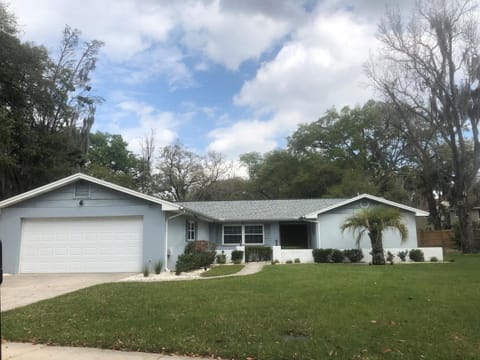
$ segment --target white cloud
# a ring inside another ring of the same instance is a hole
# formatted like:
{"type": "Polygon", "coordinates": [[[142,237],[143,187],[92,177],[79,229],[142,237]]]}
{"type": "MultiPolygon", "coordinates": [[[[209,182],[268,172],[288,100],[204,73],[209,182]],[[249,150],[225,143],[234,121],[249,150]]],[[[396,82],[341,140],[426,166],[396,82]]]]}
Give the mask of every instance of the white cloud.
{"type": "Polygon", "coordinates": [[[368,59],[368,51],[375,42],[375,26],[359,22],[350,12],[325,13],[317,9],[309,20],[293,34],[291,40],[284,43],[274,59],[261,65],[254,78],[246,81],[234,99],[236,105],[249,107],[254,110],[259,118],[269,118],[265,121],[254,119],[247,121],[243,120],[226,127],[212,131],[209,135],[212,139],[210,148],[230,154],[240,154],[244,152],[254,150],[262,152],[274,149],[278,144],[279,139],[284,138],[293,132],[299,123],[311,122],[322,116],[327,109],[333,106],[340,108],[346,105],[353,106],[364,102],[374,95],[365,85],[366,81],[363,70],[363,63],[368,59]]]}
{"type": "Polygon", "coordinates": [[[198,51],[212,61],[224,65],[231,70],[236,70],[241,63],[248,59],[257,59],[263,52],[267,50],[277,41],[288,32],[291,24],[281,18],[274,18],[260,12],[228,11],[228,6],[223,6],[220,0],[208,2],[196,2],[184,8],[182,12],[182,26],[184,30],[183,43],[190,49],[198,51]]]}
{"type": "Polygon", "coordinates": [[[372,94],[362,86],[361,82],[366,80],[363,74],[363,64],[367,59],[370,46],[375,43],[374,32],[374,27],[356,22],[350,14],[346,13],[327,14],[319,13],[312,21],[298,30],[292,40],[285,43],[274,59],[260,67],[255,77],[244,84],[240,92],[235,98],[235,104],[249,106],[264,112],[290,111],[294,110],[302,112],[305,117],[303,121],[313,121],[329,107],[335,105],[341,107],[348,104],[353,105],[369,98],[372,94]]]}
{"type": "Polygon", "coordinates": [[[155,144],[157,148],[163,147],[175,141],[178,137],[176,130],[183,122],[188,121],[193,114],[187,113],[161,112],[149,104],[133,100],[126,100],[118,103],[115,107],[115,112],[112,111],[111,122],[106,126],[106,131],[122,135],[123,139],[129,143],[129,149],[138,154],[140,153],[140,143],[145,136],[150,134],[153,129],[155,140],[155,144]]]}
{"type": "Polygon", "coordinates": [[[240,155],[246,152],[255,151],[262,153],[275,149],[279,146],[278,139],[279,134],[286,135],[291,132],[300,121],[300,114],[295,112],[287,112],[274,116],[270,121],[250,120],[246,120],[238,121],[230,126],[215,129],[209,132],[208,137],[212,140],[208,146],[208,150],[213,150],[227,155],[228,158],[236,158],[240,155]]]}

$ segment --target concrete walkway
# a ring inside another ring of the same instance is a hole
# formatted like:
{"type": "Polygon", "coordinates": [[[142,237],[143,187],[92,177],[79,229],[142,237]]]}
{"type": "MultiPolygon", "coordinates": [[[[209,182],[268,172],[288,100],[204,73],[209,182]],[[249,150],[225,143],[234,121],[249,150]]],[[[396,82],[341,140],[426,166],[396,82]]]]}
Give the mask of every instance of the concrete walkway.
{"type": "Polygon", "coordinates": [[[236,273],[232,274],[219,276],[207,277],[201,278],[204,279],[214,279],[228,277],[242,276],[249,275],[257,273],[261,271],[265,265],[270,264],[270,262],[251,262],[249,263],[245,263],[245,265],[243,269],[236,273]]]}
{"type": "Polygon", "coordinates": [[[207,359],[197,357],[193,358],[181,356],[134,352],[129,352],[108,350],[91,348],[71,347],[63,347],[43,345],[35,345],[28,343],[15,343],[7,342],[2,345],[2,359],[7,360],[62,360],[66,359],[71,360],[189,360],[194,359],[198,360],[207,359]]]}
{"type": "Polygon", "coordinates": [[[88,287],[102,283],[115,282],[132,274],[125,273],[96,273],[86,274],[22,274],[5,276],[3,284],[0,286],[1,298],[1,310],[4,311],[23,306],[88,287]]]}

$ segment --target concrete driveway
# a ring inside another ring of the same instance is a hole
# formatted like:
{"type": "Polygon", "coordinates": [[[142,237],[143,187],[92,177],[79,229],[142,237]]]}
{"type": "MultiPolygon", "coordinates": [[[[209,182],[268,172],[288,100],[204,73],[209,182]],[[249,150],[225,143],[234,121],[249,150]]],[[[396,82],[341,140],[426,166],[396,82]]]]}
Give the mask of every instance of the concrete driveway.
{"type": "Polygon", "coordinates": [[[5,276],[2,285],[0,285],[1,299],[1,310],[4,311],[23,306],[39,301],[102,283],[114,282],[132,275],[128,273],[96,273],[88,274],[84,273],[82,274],[27,274],[11,275],[5,276]]]}

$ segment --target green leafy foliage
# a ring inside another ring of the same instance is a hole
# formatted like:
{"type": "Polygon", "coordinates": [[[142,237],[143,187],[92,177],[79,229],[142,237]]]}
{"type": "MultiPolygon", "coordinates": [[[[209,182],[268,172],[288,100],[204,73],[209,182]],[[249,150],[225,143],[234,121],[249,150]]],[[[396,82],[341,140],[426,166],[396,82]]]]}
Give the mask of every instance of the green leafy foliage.
{"type": "Polygon", "coordinates": [[[186,245],[183,255],[178,256],[175,269],[175,273],[178,275],[182,272],[186,272],[198,269],[207,267],[214,263],[216,255],[216,243],[204,240],[195,241],[190,242],[186,245]]]}
{"type": "Polygon", "coordinates": [[[17,36],[16,22],[14,16],[10,14],[4,4],[0,4],[0,65],[0,199],[20,193],[70,174],[81,168],[85,161],[89,133],[94,121],[96,106],[102,99],[90,94],[92,87],[90,75],[95,68],[99,50],[103,44],[97,40],[81,42],[80,30],[74,30],[67,26],[64,31],[59,53],[55,56],[50,56],[44,47],[22,42],[17,36]]]}
{"type": "Polygon", "coordinates": [[[273,260],[272,259],[272,247],[268,246],[267,247],[259,246],[249,246],[245,247],[245,261],[248,262],[269,261],[273,260]]]}
{"type": "Polygon", "coordinates": [[[424,262],[425,260],[423,251],[420,249],[411,249],[409,252],[409,257],[412,261],[417,262],[424,262]]]}
{"type": "Polygon", "coordinates": [[[342,251],[338,249],[334,249],[331,254],[331,260],[335,263],[339,263],[343,262],[344,258],[344,255],[342,251]]]}
{"type": "Polygon", "coordinates": [[[334,249],[328,248],[326,249],[313,249],[312,252],[313,257],[315,263],[327,263],[331,261],[331,256],[334,249]]]}
{"type": "Polygon", "coordinates": [[[361,209],[345,220],[341,227],[342,232],[348,229],[357,234],[356,240],[358,247],[364,234],[368,234],[371,243],[372,251],[372,264],[377,265],[385,265],[385,260],[383,245],[383,232],[387,229],[397,230],[401,237],[401,242],[405,241],[408,236],[408,230],[406,226],[402,221],[402,216],[400,212],[397,208],[382,206],[372,206],[372,207],[361,209]]]}
{"type": "Polygon", "coordinates": [[[363,258],[364,256],[362,250],[360,249],[344,249],[343,252],[344,256],[349,259],[351,263],[360,262],[363,258]]]}
{"type": "Polygon", "coordinates": [[[231,259],[235,264],[240,263],[241,263],[243,259],[244,253],[242,250],[233,250],[231,253],[231,259]]]}

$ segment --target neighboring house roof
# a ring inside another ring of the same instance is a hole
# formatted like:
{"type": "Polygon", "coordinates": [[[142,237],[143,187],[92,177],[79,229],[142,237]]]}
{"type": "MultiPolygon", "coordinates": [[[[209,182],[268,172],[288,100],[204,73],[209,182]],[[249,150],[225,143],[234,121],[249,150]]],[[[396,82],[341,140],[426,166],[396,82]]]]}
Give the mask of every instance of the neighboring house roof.
{"type": "Polygon", "coordinates": [[[148,201],[153,203],[162,205],[162,209],[166,211],[177,211],[183,209],[181,205],[172,203],[152,196],[146,195],[136,191],[102,180],[80,173],[78,173],[73,175],[34,189],[18,195],[9,198],[0,202],[0,209],[7,207],[54,190],[81,180],[87,181],[99,185],[148,201]]]}
{"type": "Polygon", "coordinates": [[[428,212],[367,194],[364,194],[348,199],[331,198],[319,199],[296,199],[274,200],[251,200],[229,201],[215,201],[181,202],[177,203],[184,206],[186,210],[223,222],[248,221],[290,221],[304,219],[317,219],[318,215],[363,199],[367,199],[414,213],[418,216],[428,216],[428,212]]]}

